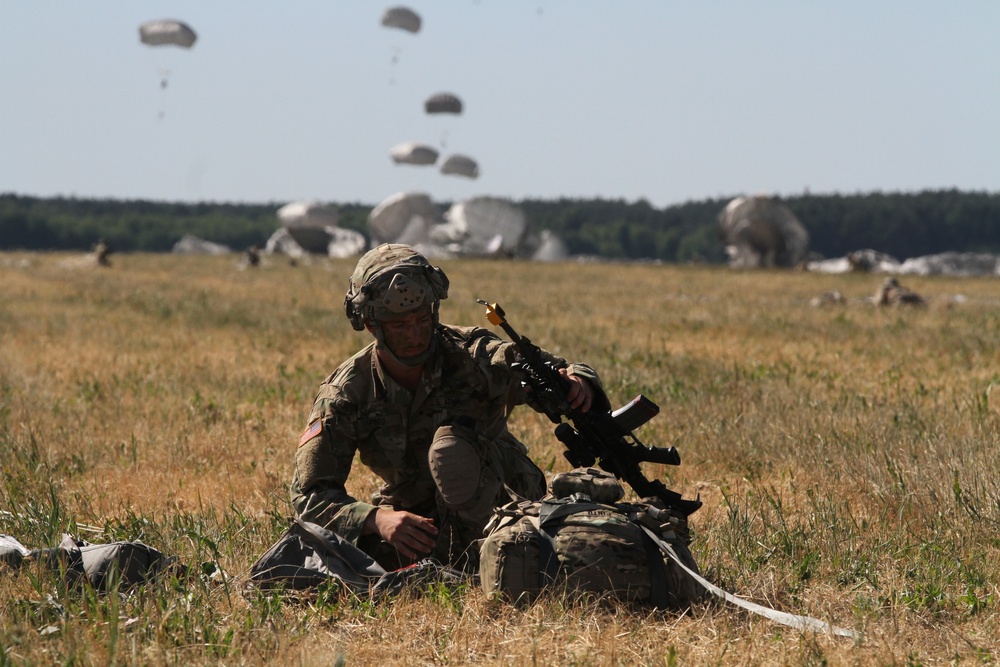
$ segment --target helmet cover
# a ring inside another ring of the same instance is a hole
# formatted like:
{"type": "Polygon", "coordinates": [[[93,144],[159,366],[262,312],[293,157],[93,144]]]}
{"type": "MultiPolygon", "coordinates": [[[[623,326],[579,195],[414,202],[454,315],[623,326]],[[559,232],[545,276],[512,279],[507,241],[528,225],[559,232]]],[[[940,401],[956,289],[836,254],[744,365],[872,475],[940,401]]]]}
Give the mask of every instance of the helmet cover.
{"type": "Polygon", "coordinates": [[[411,247],[403,244],[382,244],[364,255],[359,261],[351,277],[345,300],[345,311],[355,330],[363,330],[365,320],[386,321],[411,313],[429,304],[436,318],[440,300],[447,297],[449,282],[441,268],[430,265],[426,258],[411,247]]]}

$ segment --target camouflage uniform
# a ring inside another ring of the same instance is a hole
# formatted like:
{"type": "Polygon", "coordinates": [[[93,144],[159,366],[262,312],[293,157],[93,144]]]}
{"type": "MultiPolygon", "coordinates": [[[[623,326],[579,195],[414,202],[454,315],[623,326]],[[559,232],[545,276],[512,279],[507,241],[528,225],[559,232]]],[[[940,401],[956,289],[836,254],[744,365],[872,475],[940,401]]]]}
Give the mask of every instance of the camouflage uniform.
{"type": "MultiPolygon", "coordinates": [[[[433,518],[440,531],[435,557],[452,562],[481,536],[494,508],[511,500],[511,493],[526,499],[540,499],[546,492],[543,472],[527,457],[527,448],[506,429],[510,409],[526,402],[526,395],[510,365],[516,359],[513,346],[485,328],[437,324],[433,344],[416,391],[411,394],[385,373],[378,359],[374,342],[343,363],[322,383],[296,454],[296,468],[291,490],[293,506],[302,518],[325,526],[372,553],[380,561],[391,556],[386,549],[376,549],[377,535],[362,536],[366,519],[380,505],[433,518]],[[469,474],[479,474],[474,497],[459,504],[445,502],[428,460],[433,445],[453,434],[473,444],[480,465],[469,467],[469,474]],[[345,487],[355,455],[385,482],[369,503],[351,497],[345,487]]],[[[590,367],[549,356],[576,376],[589,380],[596,393],[603,392],[598,377],[590,367]]]]}

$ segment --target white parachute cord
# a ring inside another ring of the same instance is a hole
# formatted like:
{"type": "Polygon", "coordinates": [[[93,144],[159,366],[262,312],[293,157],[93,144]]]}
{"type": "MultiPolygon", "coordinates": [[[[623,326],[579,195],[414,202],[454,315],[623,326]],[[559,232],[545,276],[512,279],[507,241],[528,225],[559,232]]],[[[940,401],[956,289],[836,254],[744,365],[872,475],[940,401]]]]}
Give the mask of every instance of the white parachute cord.
{"type": "Polygon", "coordinates": [[[828,633],[838,636],[847,637],[859,641],[861,637],[860,633],[852,630],[838,627],[816,618],[783,612],[745,600],[716,586],[688,567],[680,558],[669,543],[665,542],[651,530],[645,526],[638,524],[658,546],[668,556],[690,576],[703,587],[714,595],[734,605],[778,623],[801,630],[809,630],[828,633]]]}

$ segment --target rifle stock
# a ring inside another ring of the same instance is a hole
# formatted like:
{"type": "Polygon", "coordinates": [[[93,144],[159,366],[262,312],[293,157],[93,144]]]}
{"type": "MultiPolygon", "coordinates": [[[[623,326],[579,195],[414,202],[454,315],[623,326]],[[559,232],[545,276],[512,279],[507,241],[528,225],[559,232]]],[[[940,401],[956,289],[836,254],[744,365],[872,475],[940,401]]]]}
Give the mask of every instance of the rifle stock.
{"type": "Polygon", "coordinates": [[[587,413],[571,408],[567,399],[566,384],[558,369],[542,355],[540,348],[516,332],[506,319],[503,309],[497,304],[477,299],[487,310],[487,318],[490,323],[503,329],[517,349],[520,360],[512,366],[522,377],[522,382],[529,390],[529,403],[556,424],[555,435],[565,446],[564,457],[575,467],[589,467],[595,464],[626,483],[642,498],[655,497],[685,518],[701,507],[702,501],[685,499],[678,493],[671,490],[660,480],[650,480],[642,473],[641,462],[677,465],[681,462],[679,454],[674,447],[646,447],[632,432],[659,413],[658,405],[641,394],[620,409],[613,411],[604,406],[593,406],[587,413]]]}

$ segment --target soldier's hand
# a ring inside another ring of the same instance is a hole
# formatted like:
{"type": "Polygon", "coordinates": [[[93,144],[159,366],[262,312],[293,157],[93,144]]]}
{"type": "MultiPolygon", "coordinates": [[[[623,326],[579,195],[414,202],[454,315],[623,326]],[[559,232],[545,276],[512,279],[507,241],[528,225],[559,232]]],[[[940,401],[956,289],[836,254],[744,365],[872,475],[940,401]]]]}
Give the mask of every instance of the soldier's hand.
{"type": "Polygon", "coordinates": [[[384,508],[378,508],[369,518],[369,522],[373,522],[375,531],[387,542],[396,548],[400,553],[409,558],[415,559],[430,552],[435,545],[438,530],[434,525],[433,520],[409,512],[384,508]]]}
{"type": "Polygon", "coordinates": [[[581,412],[587,412],[591,406],[593,398],[593,389],[589,383],[584,379],[574,375],[569,374],[566,369],[559,369],[559,372],[567,382],[567,399],[571,408],[577,409],[581,412]]]}

